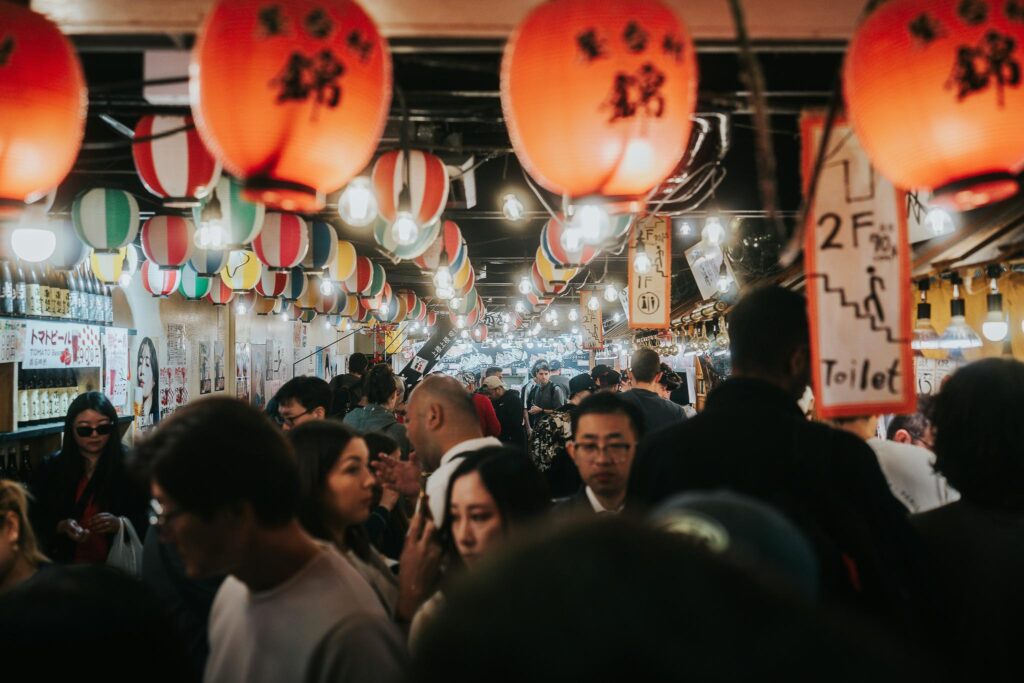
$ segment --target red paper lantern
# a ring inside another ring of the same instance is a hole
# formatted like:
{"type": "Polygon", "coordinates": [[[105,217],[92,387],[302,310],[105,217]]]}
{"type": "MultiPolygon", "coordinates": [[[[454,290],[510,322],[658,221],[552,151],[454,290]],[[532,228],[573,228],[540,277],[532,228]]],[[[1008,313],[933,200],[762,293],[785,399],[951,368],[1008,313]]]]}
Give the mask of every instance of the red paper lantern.
{"type": "Polygon", "coordinates": [[[293,0],[271,3],[264,0],[220,0],[207,15],[193,53],[192,107],[203,140],[231,173],[245,180],[245,197],[283,210],[313,212],[323,208],[325,193],[342,187],[368,164],[380,140],[390,105],[392,76],[390,52],[378,29],[359,4],[351,0],[293,0]]]}
{"type": "Polygon", "coordinates": [[[154,297],[162,298],[168,296],[177,290],[180,282],[181,273],[180,269],[164,269],[152,261],[147,260],[143,262],[139,271],[144,289],[154,297]]]}
{"type": "Polygon", "coordinates": [[[564,217],[560,212],[556,217],[548,220],[542,229],[540,245],[545,255],[551,263],[561,268],[571,268],[588,264],[596,257],[599,251],[597,247],[584,243],[580,234],[573,240],[564,239],[569,226],[564,217]]]}
{"type": "Polygon", "coordinates": [[[686,150],[697,93],[696,59],[688,28],[672,10],[657,0],[554,0],[539,4],[518,27],[506,46],[501,71],[501,101],[514,149],[525,169],[551,192],[573,196],[639,197],[663,180],[674,168],[686,150]]]}
{"type": "MultiPolygon", "coordinates": [[[[449,177],[443,161],[433,154],[411,149],[408,153],[409,163],[408,179],[409,183],[409,211],[419,226],[429,226],[438,219],[447,202],[449,189],[449,177]]],[[[380,215],[388,222],[394,222],[399,210],[399,196],[405,184],[405,153],[401,149],[384,153],[375,163],[372,174],[374,192],[377,197],[380,215]]]]}
{"type": "Polygon", "coordinates": [[[848,115],[860,141],[878,171],[900,188],[933,190],[936,201],[964,210],[1011,197],[1018,190],[1015,176],[1024,166],[1024,79],[1021,48],[1024,43],[1024,23],[1019,2],[966,2],[962,0],[893,0],[883,4],[860,25],[851,43],[844,67],[844,86],[848,115]]]}
{"type": "Polygon", "coordinates": [[[145,115],[139,121],[134,129],[135,139],[141,141],[133,143],[132,151],[136,169],[143,183],[151,193],[163,199],[164,206],[174,208],[186,208],[198,206],[201,198],[205,197],[213,189],[220,177],[221,168],[219,162],[207,151],[194,127],[192,117],[145,115]],[[176,133],[168,133],[173,130],[181,131],[176,133]]]}
{"type": "Polygon", "coordinates": [[[299,216],[292,214],[268,213],[265,218],[263,228],[260,233],[253,241],[253,248],[258,258],[272,271],[286,271],[299,264],[305,256],[309,247],[309,238],[306,222],[299,216]]]}
{"type": "Polygon", "coordinates": [[[145,257],[162,268],[177,270],[190,260],[193,249],[193,236],[196,229],[190,220],[181,216],[155,216],[144,223],[141,229],[141,241],[145,257]]]}
{"type": "Polygon", "coordinates": [[[215,305],[225,305],[231,302],[236,293],[219,277],[213,279],[211,288],[206,297],[208,301],[215,305]]]}
{"type": "Polygon", "coordinates": [[[61,182],[70,170],[77,156],[83,137],[87,103],[87,98],[81,65],[71,44],[54,24],[40,14],[12,3],[0,2],[0,217],[17,215],[25,204],[41,197],[61,182]]]}

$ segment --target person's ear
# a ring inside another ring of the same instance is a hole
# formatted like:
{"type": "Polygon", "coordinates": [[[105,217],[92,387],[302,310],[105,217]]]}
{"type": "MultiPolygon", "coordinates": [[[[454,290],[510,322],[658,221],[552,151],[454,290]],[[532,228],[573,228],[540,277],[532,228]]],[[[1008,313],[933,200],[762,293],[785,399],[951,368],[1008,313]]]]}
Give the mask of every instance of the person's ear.
{"type": "Polygon", "coordinates": [[[566,445],[567,452],[572,460],[576,465],[575,443],[571,440],[568,440],[565,445],[566,445]]]}
{"type": "Polygon", "coordinates": [[[810,377],[810,350],[808,345],[804,344],[798,347],[791,355],[789,361],[789,373],[791,377],[802,378],[810,377]]]}
{"type": "Polygon", "coordinates": [[[663,376],[664,372],[658,372],[653,379],[652,382],[653,383],[657,384],[663,376]]]}
{"type": "Polygon", "coordinates": [[[914,438],[907,429],[900,429],[895,432],[892,440],[896,442],[909,444],[913,442],[914,438]]]}
{"type": "Polygon", "coordinates": [[[311,417],[318,419],[324,419],[326,416],[325,408],[322,406],[318,406],[310,412],[311,417]]]}
{"type": "Polygon", "coordinates": [[[438,403],[432,403],[427,410],[427,419],[426,421],[429,428],[433,430],[438,430],[442,428],[444,423],[444,413],[443,406],[438,403]]]}
{"type": "Polygon", "coordinates": [[[7,511],[0,520],[3,523],[0,527],[0,532],[9,544],[13,545],[17,543],[20,538],[20,526],[18,516],[12,511],[7,511]]]}

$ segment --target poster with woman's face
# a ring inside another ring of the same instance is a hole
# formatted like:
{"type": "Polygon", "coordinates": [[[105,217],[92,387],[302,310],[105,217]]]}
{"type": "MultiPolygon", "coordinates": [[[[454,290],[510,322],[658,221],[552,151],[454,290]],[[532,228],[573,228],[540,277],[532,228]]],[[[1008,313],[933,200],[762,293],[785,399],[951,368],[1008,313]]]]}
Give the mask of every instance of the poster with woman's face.
{"type": "Polygon", "coordinates": [[[160,372],[156,349],[156,345],[150,337],[144,337],[140,342],[137,350],[134,383],[134,398],[133,413],[138,428],[145,430],[158,423],[160,419],[160,372]]]}

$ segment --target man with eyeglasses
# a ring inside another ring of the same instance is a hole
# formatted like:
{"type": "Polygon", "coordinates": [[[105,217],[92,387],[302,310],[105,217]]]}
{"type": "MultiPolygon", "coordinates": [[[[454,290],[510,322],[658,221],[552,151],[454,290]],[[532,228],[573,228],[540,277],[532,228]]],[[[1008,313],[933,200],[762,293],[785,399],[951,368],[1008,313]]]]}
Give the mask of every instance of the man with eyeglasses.
{"type": "Polygon", "coordinates": [[[319,378],[307,376],[299,376],[290,380],[281,387],[275,396],[279,418],[283,429],[287,431],[299,425],[309,421],[326,419],[331,403],[331,391],[328,383],[319,378]]]}
{"type": "Polygon", "coordinates": [[[564,510],[589,511],[598,514],[621,512],[624,508],[629,474],[639,440],[643,433],[643,416],[635,406],[614,393],[600,392],[585,398],[571,417],[572,440],[566,443],[568,452],[579,472],[584,486],[576,494],[559,502],[558,507],[564,510]]]}

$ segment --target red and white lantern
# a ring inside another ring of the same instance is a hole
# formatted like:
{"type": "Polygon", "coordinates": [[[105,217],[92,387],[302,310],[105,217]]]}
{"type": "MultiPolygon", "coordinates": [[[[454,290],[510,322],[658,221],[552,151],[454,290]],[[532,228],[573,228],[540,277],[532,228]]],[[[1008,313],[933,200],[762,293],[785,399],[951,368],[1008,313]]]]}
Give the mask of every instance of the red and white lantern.
{"type": "Polygon", "coordinates": [[[191,220],[180,216],[155,216],[144,223],[141,229],[141,240],[144,253],[147,259],[163,269],[177,269],[188,262],[193,252],[193,239],[195,227],[191,220]]]}
{"type": "Polygon", "coordinates": [[[214,278],[210,292],[207,294],[207,298],[213,305],[225,305],[231,302],[234,297],[235,293],[228,284],[224,282],[222,278],[214,278]]]}
{"type": "Polygon", "coordinates": [[[263,229],[253,242],[253,247],[259,259],[272,271],[287,270],[301,263],[309,248],[309,238],[306,222],[298,215],[270,212],[265,215],[263,229]]]}
{"type": "Polygon", "coordinates": [[[389,223],[394,222],[400,210],[399,197],[405,184],[406,177],[405,164],[408,157],[408,174],[409,206],[405,208],[410,212],[414,221],[421,227],[431,224],[438,220],[447,202],[449,190],[449,177],[444,163],[435,155],[418,150],[395,150],[383,154],[374,165],[372,176],[374,192],[378,202],[380,216],[389,223]]]}
{"type": "Polygon", "coordinates": [[[207,150],[202,142],[191,117],[151,115],[141,117],[135,129],[135,141],[132,148],[136,169],[143,183],[151,193],[163,199],[164,206],[175,208],[188,208],[200,205],[200,199],[208,195],[219,179],[221,171],[220,163],[207,150]]]}
{"type": "Polygon", "coordinates": [[[142,265],[140,272],[143,286],[153,297],[167,297],[179,288],[181,274],[179,269],[168,270],[160,268],[154,262],[146,260],[142,265]]]}
{"type": "Polygon", "coordinates": [[[289,273],[287,272],[264,270],[255,286],[255,290],[262,296],[268,298],[275,298],[280,296],[284,293],[289,282],[289,273]]]}

